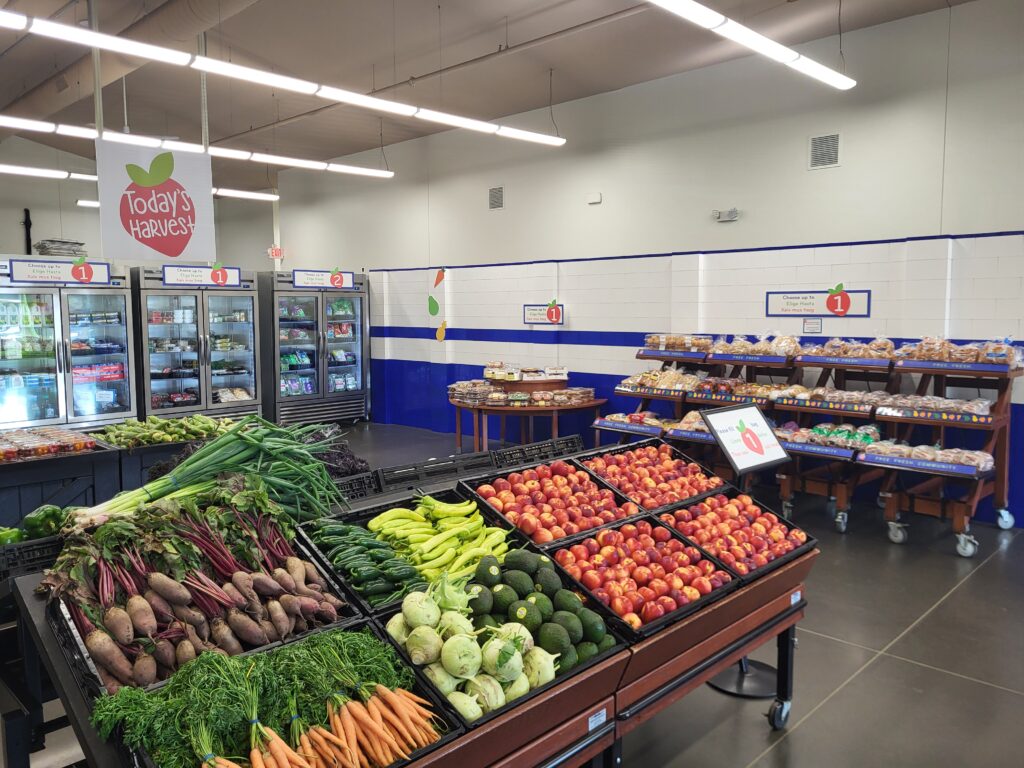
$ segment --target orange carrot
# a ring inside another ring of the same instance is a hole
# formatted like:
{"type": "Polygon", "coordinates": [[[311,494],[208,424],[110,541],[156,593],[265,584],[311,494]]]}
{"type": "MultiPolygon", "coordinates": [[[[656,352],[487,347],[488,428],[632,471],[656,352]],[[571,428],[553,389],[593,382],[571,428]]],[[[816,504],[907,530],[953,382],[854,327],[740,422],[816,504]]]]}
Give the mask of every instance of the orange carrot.
{"type": "Polygon", "coordinates": [[[314,728],[309,731],[309,737],[311,742],[323,761],[330,767],[337,766],[339,762],[337,757],[334,752],[322,737],[320,729],[314,728]]]}
{"type": "Polygon", "coordinates": [[[399,694],[416,703],[425,706],[431,706],[430,702],[417,696],[408,690],[401,688],[396,688],[395,693],[399,694]]]}
{"type": "MultiPolygon", "coordinates": [[[[393,761],[388,759],[387,755],[382,754],[375,739],[368,733],[361,729],[357,731],[357,739],[362,745],[366,754],[379,766],[387,766],[393,761]]],[[[382,749],[384,745],[380,745],[382,749]]]]}
{"type": "Polygon", "coordinates": [[[230,760],[226,758],[221,757],[217,757],[214,761],[216,768],[241,768],[237,764],[230,760]]]}
{"type": "Polygon", "coordinates": [[[397,744],[392,736],[381,726],[377,723],[360,702],[356,701],[352,701],[348,703],[347,708],[351,711],[355,722],[383,741],[386,746],[390,747],[392,752],[397,751],[397,744]]]}
{"type": "Polygon", "coordinates": [[[373,697],[367,706],[374,708],[379,714],[393,733],[400,737],[406,745],[416,747],[418,743],[399,715],[391,711],[386,704],[377,697],[373,697]]]}
{"type": "Polygon", "coordinates": [[[356,763],[361,765],[367,761],[362,754],[358,744],[355,724],[347,708],[341,707],[338,718],[345,740],[352,752],[356,763]]]}
{"type": "Polygon", "coordinates": [[[376,687],[377,694],[380,699],[382,704],[386,704],[388,709],[396,715],[411,734],[414,730],[415,724],[407,715],[408,711],[404,706],[406,700],[383,685],[379,684],[376,687]]]}
{"type": "Polygon", "coordinates": [[[253,768],[267,768],[266,762],[263,758],[262,751],[258,748],[253,748],[250,752],[250,763],[253,768]]]}
{"type": "Polygon", "coordinates": [[[438,737],[435,730],[430,724],[429,718],[423,715],[414,703],[398,695],[393,695],[390,701],[393,705],[392,709],[399,717],[403,717],[410,732],[424,734],[425,741],[423,745],[433,743],[438,737]]]}
{"type": "MultiPolygon", "coordinates": [[[[277,762],[270,753],[263,755],[264,765],[265,763],[266,768],[278,768],[277,762]]],[[[283,768],[287,768],[287,764],[286,766],[283,768]]]]}

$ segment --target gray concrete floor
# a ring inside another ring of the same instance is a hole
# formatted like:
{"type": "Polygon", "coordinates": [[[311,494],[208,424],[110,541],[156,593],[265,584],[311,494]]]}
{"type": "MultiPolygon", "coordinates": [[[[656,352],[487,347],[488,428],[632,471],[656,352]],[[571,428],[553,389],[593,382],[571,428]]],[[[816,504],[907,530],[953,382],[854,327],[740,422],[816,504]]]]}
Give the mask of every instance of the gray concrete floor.
{"type": "MultiPolygon", "coordinates": [[[[763,716],[770,702],[735,699],[703,686],[632,733],[624,742],[624,765],[645,767],[774,768],[929,768],[953,766],[1006,768],[1021,765],[1017,728],[1024,722],[1024,536],[977,524],[973,532],[981,542],[978,555],[969,561],[956,555],[949,525],[929,518],[911,517],[909,542],[901,547],[889,543],[879,509],[868,503],[852,510],[848,534],[836,534],[821,499],[802,497],[796,505],[795,521],[818,538],[822,552],[807,583],[808,614],[797,630],[795,698],[787,730],[772,732],[763,716]]],[[[454,436],[392,425],[360,425],[348,431],[351,447],[375,468],[447,456],[454,452],[454,436]]],[[[73,734],[66,729],[48,737],[48,749],[33,756],[32,768],[60,767],[81,758],[73,734]]],[[[774,664],[775,646],[770,642],[753,657],[774,664]]],[[[59,712],[59,705],[50,704],[48,718],[59,712]]],[[[775,500],[763,493],[762,501],[771,506],[775,500]]]]}

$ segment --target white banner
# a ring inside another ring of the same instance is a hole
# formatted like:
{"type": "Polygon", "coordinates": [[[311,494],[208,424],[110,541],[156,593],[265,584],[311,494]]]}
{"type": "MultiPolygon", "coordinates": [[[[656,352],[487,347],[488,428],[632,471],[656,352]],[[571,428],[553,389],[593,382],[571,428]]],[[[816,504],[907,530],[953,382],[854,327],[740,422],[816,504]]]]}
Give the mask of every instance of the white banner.
{"type": "Polygon", "coordinates": [[[162,261],[167,258],[212,262],[216,259],[211,164],[209,155],[141,147],[97,140],[96,149],[101,225],[101,239],[104,255],[123,261],[148,260],[162,261]]]}

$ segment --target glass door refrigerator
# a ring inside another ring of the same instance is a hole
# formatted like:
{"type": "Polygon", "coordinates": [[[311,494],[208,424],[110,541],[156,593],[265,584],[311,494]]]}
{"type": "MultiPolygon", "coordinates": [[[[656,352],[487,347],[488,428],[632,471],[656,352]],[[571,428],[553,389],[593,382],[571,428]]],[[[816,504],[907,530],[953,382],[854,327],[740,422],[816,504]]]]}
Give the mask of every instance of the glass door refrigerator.
{"type": "Polygon", "coordinates": [[[281,424],[323,421],[360,420],[368,417],[368,299],[364,275],[316,270],[295,270],[291,272],[260,273],[259,278],[261,304],[268,309],[264,316],[265,337],[263,371],[265,392],[264,417],[281,424]]]}
{"type": "Polygon", "coordinates": [[[203,412],[209,415],[242,415],[259,412],[261,400],[259,369],[259,313],[254,275],[235,269],[185,265],[166,265],[156,268],[135,269],[138,288],[136,303],[141,325],[139,355],[142,364],[139,377],[145,414],[167,417],[203,412]]]}
{"type": "Polygon", "coordinates": [[[105,263],[63,261],[26,257],[13,257],[0,264],[0,428],[66,424],[87,427],[119,421],[136,416],[134,339],[130,296],[131,278],[125,269],[105,263]]]}

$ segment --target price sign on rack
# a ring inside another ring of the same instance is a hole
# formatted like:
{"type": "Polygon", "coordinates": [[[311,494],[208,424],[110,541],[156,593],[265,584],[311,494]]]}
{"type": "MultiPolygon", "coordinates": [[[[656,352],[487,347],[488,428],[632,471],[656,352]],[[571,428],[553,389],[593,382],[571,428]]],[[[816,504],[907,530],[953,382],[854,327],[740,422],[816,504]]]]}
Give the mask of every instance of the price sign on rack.
{"type": "Polygon", "coordinates": [[[790,461],[790,456],[782,446],[758,406],[750,404],[741,405],[703,411],[703,419],[737,475],[741,475],[775,466],[790,461]]]}

